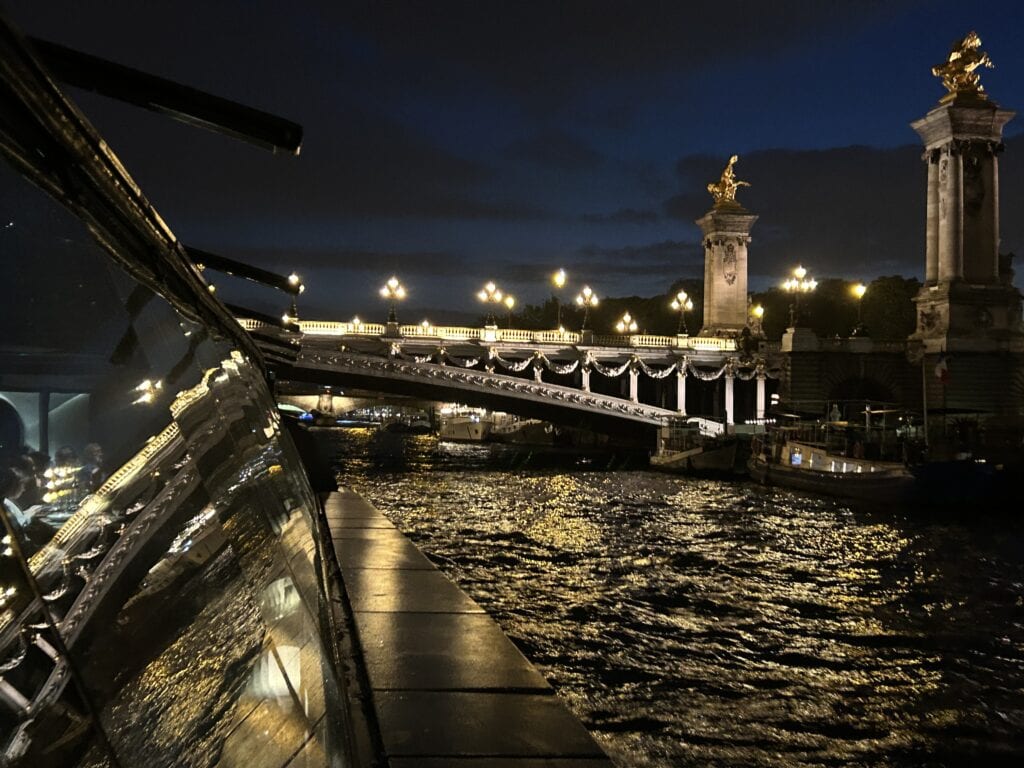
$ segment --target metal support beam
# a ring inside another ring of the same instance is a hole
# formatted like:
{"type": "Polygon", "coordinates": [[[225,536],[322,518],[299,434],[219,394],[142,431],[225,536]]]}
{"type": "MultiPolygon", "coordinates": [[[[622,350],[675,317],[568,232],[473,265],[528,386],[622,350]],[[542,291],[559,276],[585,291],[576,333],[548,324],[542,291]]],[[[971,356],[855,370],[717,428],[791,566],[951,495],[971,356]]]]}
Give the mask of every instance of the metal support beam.
{"type": "Polygon", "coordinates": [[[231,136],[276,152],[282,150],[298,155],[304,130],[296,123],[190,87],[50,42],[34,38],[30,42],[35,52],[54,76],[68,85],[91,91],[146,109],[164,114],[187,124],[231,136]]]}

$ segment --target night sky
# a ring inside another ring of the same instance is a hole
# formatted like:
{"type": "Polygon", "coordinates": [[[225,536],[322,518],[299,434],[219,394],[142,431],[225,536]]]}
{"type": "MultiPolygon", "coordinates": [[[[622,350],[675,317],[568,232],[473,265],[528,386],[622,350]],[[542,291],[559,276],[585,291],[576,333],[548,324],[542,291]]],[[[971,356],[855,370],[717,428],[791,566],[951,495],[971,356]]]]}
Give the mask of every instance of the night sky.
{"type": "MultiPolygon", "coordinates": [[[[740,154],[736,175],[752,184],[738,199],[761,218],[754,227],[749,270],[752,289],[774,284],[799,261],[817,277],[922,276],[924,259],[924,168],[919,140],[908,124],[926,113],[945,92],[929,69],[944,60],[953,41],[975,28],[997,68],[981,72],[986,91],[1003,107],[1024,110],[1024,3],[910,2],[477,2],[106,2],[2,1],[6,14],[24,31],[295,120],[306,128],[301,156],[278,155],[83,92],[72,91],[182,242],[273,269],[300,272],[309,286],[299,310],[306,318],[384,318],[377,288],[395,272],[411,293],[402,320],[445,319],[444,309],[480,313],[473,296],[487,278],[528,302],[545,298],[551,271],[565,266],[574,292],[586,281],[602,296],[656,295],[681,278],[701,277],[704,262],[696,220],[711,207],[705,184],[716,179],[731,153],[740,154]]],[[[1007,151],[1001,158],[1003,252],[1024,253],[1024,123],[1023,117],[1007,126],[1007,151]]]]}

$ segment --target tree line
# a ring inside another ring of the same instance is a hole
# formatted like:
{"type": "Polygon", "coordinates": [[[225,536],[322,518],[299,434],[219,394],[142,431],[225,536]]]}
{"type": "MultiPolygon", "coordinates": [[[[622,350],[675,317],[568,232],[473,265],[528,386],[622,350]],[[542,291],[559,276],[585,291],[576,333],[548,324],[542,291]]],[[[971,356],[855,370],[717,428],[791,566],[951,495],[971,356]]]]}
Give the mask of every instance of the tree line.
{"type": "MultiPolygon", "coordinates": [[[[915,330],[916,313],[913,301],[921,286],[920,280],[897,275],[878,277],[869,283],[862,299],[857,299],[853,291],[856,282],[838,278],[827,278],[819,281],[816,290],[800,296],[800,326],[811,327],[820,337],[851,336],[858,323],[858,301],[860,305],[860,320],[866,334],[878,340],[903,340],[915,330]]],[[[659,335],[675,335],[681,326],[679,313],[670,308],[671,301],[679,291],[686,291],[693,303],[693,309],[685,314],[685,327],[692,336],[703,326],[703,280],[683,279],[674,282],[665,294],[649,297],[632,296],[603,298],[598,306],[590,309],[587,326],[599,334],[612,334],[624,313],[629,312],[638,325],[638,332],[659,335]]],[[[778,286],[764,291],[751,292],[751,307],[759,305],[764,308],[763,329],[768,339],[779,339],[790,324],[790,312],[795,297],[778,286]]],[[[526,304],[510,317],[513,328],[550,329],[557,326],[558,302],[553,296],[538,304],[526,304]]],[[[567,331],[580,331],[584,311],[567,301],[561,301],[561,321],[567,331]]],[[[509,318],[507,314],[497,314],[501,325],[505,325],[509,318]]]]}

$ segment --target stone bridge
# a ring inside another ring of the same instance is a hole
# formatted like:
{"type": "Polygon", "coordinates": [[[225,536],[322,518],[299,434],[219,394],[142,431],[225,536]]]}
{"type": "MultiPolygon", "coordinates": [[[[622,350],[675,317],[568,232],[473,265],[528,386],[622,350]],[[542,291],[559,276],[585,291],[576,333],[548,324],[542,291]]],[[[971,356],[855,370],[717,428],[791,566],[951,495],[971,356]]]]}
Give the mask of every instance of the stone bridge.
{"type": "Polygon", "coordinates": [[[262,322],[240,321],[274,357],[279,380],[351,388],[482,407],[613,435],[618,440],[642,441],[649,446],[652,433],[673,418],[682,418],[692,413],[718,418],[723,423],[764,418],[767,379],[776,371],[759,349],[741,351],[732,338],[640,335],[601,336],[560,331],[533,331],[514,329],[384,325],[306,321],[294,324],[291,341],[262,322]],[[281,350],[292,343],[292,354],[281,356],[281,350]]]}

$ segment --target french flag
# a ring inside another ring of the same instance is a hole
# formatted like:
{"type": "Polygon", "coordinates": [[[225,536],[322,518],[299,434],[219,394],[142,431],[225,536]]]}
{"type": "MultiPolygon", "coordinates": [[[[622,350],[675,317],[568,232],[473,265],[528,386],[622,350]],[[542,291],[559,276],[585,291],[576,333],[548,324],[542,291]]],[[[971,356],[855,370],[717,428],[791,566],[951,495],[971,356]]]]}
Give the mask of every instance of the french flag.
{"type": "Polygon", "coordinates": [[[943,385],[947,384],[949,380],[949,374],[947,358],[944,352],[941,352],[935,368],[935,375],[943,385]]]}

